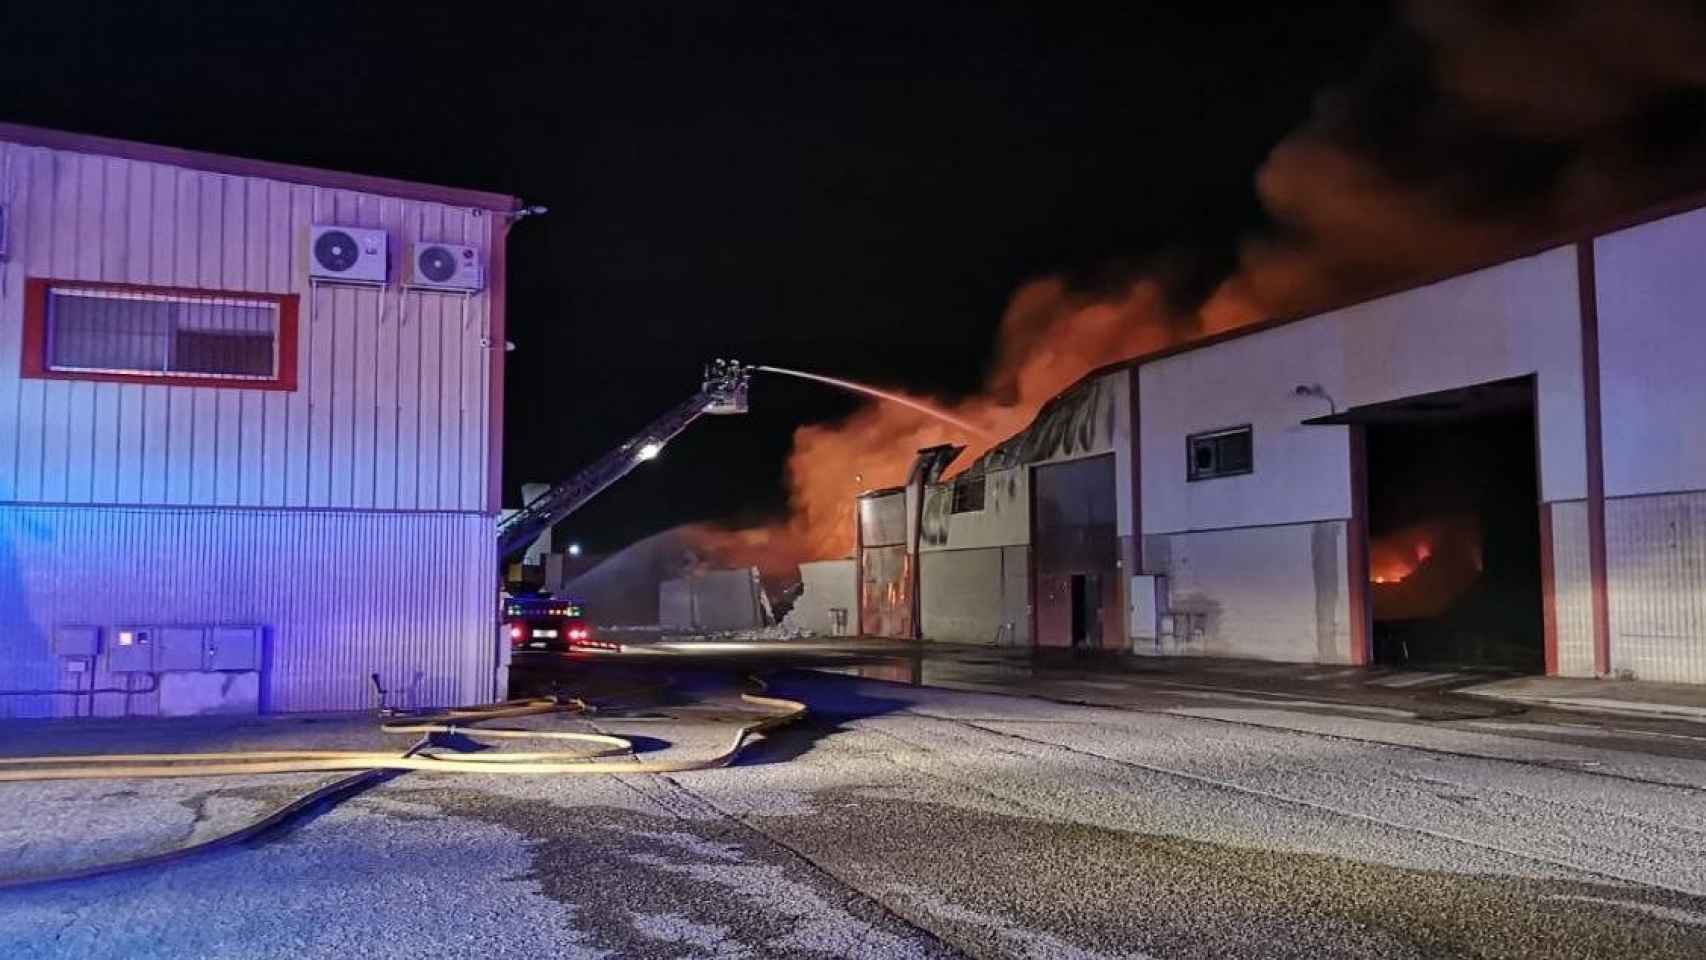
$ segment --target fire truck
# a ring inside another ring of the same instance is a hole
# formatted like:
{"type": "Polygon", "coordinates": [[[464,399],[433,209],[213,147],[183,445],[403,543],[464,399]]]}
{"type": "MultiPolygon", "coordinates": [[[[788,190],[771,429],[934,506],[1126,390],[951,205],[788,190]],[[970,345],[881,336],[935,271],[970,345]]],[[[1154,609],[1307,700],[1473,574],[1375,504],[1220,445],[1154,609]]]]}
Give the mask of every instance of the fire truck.
{"type": "MultiPolygon", "coordinates": [[[[657,458],[667,443],[702,416],[740,414],[748,411],[748,391],[752,368],[732,360],[717,360],[707,366],[698,392],[669,410],[581,471],[553,486],[498,523],[499,563],[505,565],[524,553],[534,540],[640,465],[657,458]]],[[[514,653],[562,654],[578,650],[617,650],[619,645],[597,639],[581,603],[544,592],[518,592],[502,596],[500,623],[514,653]]]]}

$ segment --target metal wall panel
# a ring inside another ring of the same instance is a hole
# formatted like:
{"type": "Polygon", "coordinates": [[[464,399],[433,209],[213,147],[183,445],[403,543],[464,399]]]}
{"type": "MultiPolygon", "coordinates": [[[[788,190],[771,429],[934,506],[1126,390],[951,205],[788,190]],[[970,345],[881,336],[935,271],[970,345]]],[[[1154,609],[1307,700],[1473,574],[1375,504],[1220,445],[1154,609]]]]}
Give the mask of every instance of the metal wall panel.
{"type": "Polygon", "coordinates": [[[1628,672],[1640,680],[1688,683],[1706,683],[1706,492],[1620,498],[1606,500],[1607,583],[1613,673],[1628,672]]]}
{"type": "Polygon", "coordinates": [[[1554,614],[1556,629],[1558,675],[1574,677],[1592,677],[1595,671],[1593,645],[1592,584],[1589,549],[1587,502],[1580,500],[1550,503],[1546,507],[1551,512],[1554,592],[1554,614]]]}
{"type": "MultiPolygon", "coordinates": [[[[263,710],[284,711],[362,709],[373,705],[369,675],[378,671],[397,705],[437,705],[481,701],[491,696],[496,649],[493,573],[496,569],[494,521],[479,514],[92,507],[13,506],[0,509],[0,688],[60,688],[75,681],[48,652],[54,626],[67,623],[100,625],[109,644],[114,625],[265,625],[263,710]]],[[[70,713],[70,698],[0,697],[0,715],[38,716],[70,713]]],[[[121,713],[124,697],[98,697],[99,714],[121,713]]],[[[96,679],[101,686],[124,686],[123,678],[106,673],[104,664],[96,679]]],[[[149,698],[138,699],[136,713],[150,710],[149,698]]]]}
{"type": "Polygon", "coordinates": [[[912,637],[912,558],[903,544],[879,547],[865,547],[862,552],[860,571],[862,577],[860,622],[864,635],[908,639],[912,637]]]}
{"type": "Polygon", "coordinates": [[[10,257],[0,265],[0,502],[480,510],[486,507],[489,458],[489,296],[401,289],[409,242],[440,240],[492,249],[494,218],[482,211],[0,142],[0,200],[11,208],[10,257]],[[298,390],[291,392],[19,378],[23,280],[29,276],[171,285],[300,295],[298,390]],[[317,222],[387,229],[391,245],[391,285],[378,289],[310,284],[305,263],[307,227],[317,222]]]}
{"type": "Polygon", "coordinates": [[[906,513],[906,496],[904,491],[897,490],[887,493],[863,495],[857,499],[856,504],[861,531],[861,542],[867,547],[906,544],[909,523],[906,513]]]}

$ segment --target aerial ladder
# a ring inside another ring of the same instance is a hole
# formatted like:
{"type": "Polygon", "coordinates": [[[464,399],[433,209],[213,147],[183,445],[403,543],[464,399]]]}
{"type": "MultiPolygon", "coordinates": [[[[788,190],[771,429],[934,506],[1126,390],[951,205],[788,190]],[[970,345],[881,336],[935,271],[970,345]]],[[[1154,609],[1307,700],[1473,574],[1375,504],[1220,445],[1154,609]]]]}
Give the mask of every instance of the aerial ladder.
{"type": "Polygon", "coordinates": [[[524,505],[519,511],[503,519],[498,525],[498,549],[500,561],[506,564],[523,553],[534,540],[641,464],[656,458],[666,444],[701,416],[741,414],[748,411],[748,390],[752,368],[733,360],[717,360],[706,366],[700,391],[663,414],[596,461],[524,505]]]}

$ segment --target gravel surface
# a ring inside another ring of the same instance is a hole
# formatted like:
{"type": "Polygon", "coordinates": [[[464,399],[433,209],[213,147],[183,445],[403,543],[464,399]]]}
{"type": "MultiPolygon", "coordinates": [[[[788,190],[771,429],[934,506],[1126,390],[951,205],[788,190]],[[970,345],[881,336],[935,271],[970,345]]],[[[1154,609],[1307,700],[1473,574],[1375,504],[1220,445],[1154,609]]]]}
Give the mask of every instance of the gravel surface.
{"type": "MultiPolygon", "coordinates": [[[[407,774],[264,842],[148,873],[0,893],[0,957],[526,957],[1194,957],[1706,957],[1706,751],[1668,742],[1669,757],[1576,737],[1569,743],[1476,719],[1430,725],[1405,722],[1390,711],[1177,695],[1123,710],[797,674],[776,681],[775,692],[811,703],[811,721],[773,734],[733,768],[662,776],[512,777],[407,774]]],[[[0,858],[40,865],[61,854],[106,855],[211,828],[196,817],[234,820],[304,784],[250,777],[244,780],[0,785],[0,802],[17,813],[0,832],[0,858]]],[[[724,690],[706,709],[664,720],[599,719],[601,730],[647,736],[651,751],[712,752],[728,738],[733,707],[724,690]]]]}

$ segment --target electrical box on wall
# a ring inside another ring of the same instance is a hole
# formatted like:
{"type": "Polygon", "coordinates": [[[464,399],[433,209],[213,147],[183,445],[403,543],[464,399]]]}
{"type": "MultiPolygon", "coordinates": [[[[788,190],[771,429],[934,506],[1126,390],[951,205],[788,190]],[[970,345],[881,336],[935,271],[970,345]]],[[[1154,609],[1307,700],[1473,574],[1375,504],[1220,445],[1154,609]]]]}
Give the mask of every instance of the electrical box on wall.
{"type": "Polygon", "coordinates": [[[212,671],[255,671],[261,668],[261,631],[260,627],[246,626],[237,627],[223,626],[210,628],[207,639],[205,669],[212,671]]]}
{"type": "Polygon", "coordinates": [[[152,630],[148,628],[130,627],[121,627],[114,631],[107,653],[108,670],[115,673],[130,672],[153,672],[153,662],[154,639],[152,630]]]}
{"type": "Polygon", "coordinates": [[[203,669],[206,630],[198,627],[164,627],[156,630],[156,642],[153,668],[156,672],[177,671],[198,671],[203,669]]]}
{"type": "Polygon", "coordinates": [[[99,628],[91,626],[60,625],[55,628],[52,639],[53,655],[63,658],[92,658],[99,654],[99,628]]]}
{"type": "Polygon", "coordinates": [[[1129,629],[1134,648],[1158,643],[1161,634],[1162,619],[1167,612],[1167,582],[1165,576],[1151,575],[1134,575],[1130,577],[1129,602],[1129,629]]]}

